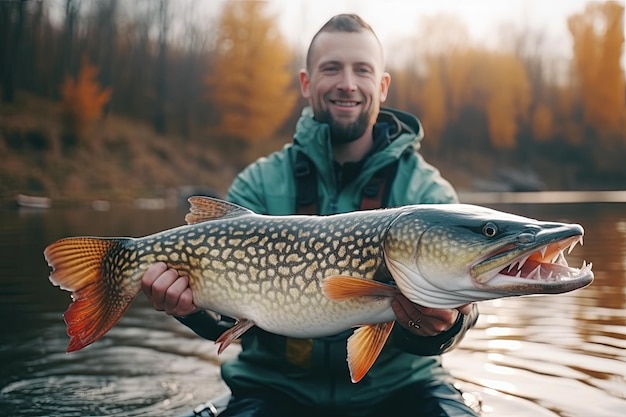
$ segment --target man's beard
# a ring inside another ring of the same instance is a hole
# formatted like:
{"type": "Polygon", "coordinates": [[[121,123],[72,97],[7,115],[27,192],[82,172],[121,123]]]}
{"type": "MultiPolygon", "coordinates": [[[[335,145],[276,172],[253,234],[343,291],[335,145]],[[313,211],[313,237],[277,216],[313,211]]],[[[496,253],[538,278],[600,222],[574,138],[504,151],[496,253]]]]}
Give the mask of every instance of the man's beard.
{"type": "Polygon", "coordinates": [[[346,125],[333,118],[329,110],[323,110],[314,116],[318,122],[329,124],[331,143],[336,144],[345,144],[354,141],[363,136],[368,126],[369,118],[368,113],[360,113],[355,121],[346,125]]]}

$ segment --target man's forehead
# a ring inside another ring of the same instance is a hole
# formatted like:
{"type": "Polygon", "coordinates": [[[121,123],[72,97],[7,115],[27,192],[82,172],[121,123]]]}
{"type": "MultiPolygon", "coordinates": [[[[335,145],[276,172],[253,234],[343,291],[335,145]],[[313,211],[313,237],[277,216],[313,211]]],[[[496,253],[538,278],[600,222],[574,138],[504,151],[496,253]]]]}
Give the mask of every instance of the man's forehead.
{"type": "Polygon", "coordinates": [[[322,62],[330,61],[345,62],[357,62],[368,63],[382,67],[383,63],[383,58],[382,49],[375,35],[368,31],[362,31],[358,32],[321,32],[314,41],[312,47],[312,59],[311,64],[315,66],[322,62]]]}

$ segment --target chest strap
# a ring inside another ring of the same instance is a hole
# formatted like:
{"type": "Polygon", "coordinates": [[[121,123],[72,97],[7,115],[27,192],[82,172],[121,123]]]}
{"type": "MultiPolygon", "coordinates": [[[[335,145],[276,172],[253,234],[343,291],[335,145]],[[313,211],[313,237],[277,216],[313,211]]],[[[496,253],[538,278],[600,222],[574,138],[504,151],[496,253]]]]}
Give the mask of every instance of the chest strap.
{"type": "MultiPolygon", "coordinates": [[[[295,151],[295,158],[292,158],[293,164],[293,172],[296,184],[296,213],[314,215],[319,213],[317,185],[317,174],[315,166],[309,158],[302,152],[295,151]]],[[[365,210],[377,209],[387,206],[392,183],[396,175],[399,160],[395,161],[381,168],[375,173],[362,190],[360,209],[365,210]]]]}

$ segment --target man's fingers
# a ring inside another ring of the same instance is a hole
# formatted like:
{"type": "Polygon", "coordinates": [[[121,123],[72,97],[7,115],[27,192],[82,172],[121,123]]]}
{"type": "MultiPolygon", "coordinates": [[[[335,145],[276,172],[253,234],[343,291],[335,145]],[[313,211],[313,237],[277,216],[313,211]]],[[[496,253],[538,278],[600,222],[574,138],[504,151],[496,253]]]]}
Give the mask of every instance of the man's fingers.
{"type": "Polygon", "coordinates": [[[407,321],[410,319],[405,309],[403,304],[399,298],[394,298],[392,301],[391,305],[394,312],[399,322],[407,321]]]}
{"type": "Polygon", "coordinates": [[[177,306],[171,314],[177,316],[186,316],[190,314],[194,313],[200,310],[193,302],[193,297],[191,288],[187,287],[180,295],[177,306]]]}
{"type": "Polygon", "coordinates": [[[419,305],[412,302],[402,295],[398,295],[392,302],[392,308],[396,316],[399,323],[414,334],[430,336],[436,335],[445,332],[453,326],[460,314],[469,315],[472,310],[472,303],[455,308],[445,309],[432,308],[419,305]]]}
{"type": "MultiPolygon", "coordinates": [[[[160,311],[166,310],[167,302],[167,294],[170,287],[178,278],[178,274],[176,270],[172,269],[168,269],[160,274],[151,286],[151,295],[149,298],[152,303],[154,308],[160,311]]],[[[170,301],[174,296],[170,294],[170,301]]]]}
{"type": "Polygon", "coordinates": [[[176,310],[178,308],[180,299],[185,290],[189,289],[189,293],[191,291],[188,286],[188,281],[187,277],[179,277],[176,273],[176,279],[170,284],[165,292],[164,303],[164,310],[169,314],[178,314],[176,310]]]}
{"type": "Polygon", "coordinates": [[[457,309],[460,313],[464,315],[468,315],[471,314],[472,310],[472,303],[467,303],[469,304],[466,304],[457,308],[457,309]]]}
{"type": "Polygon", "coordinates": [[[148,299],[152,299],[152,287],[154,283],[159,277],[161,274],[167,270],[167,265],[163,262],[159,262],[152,265],[147,269],[142,278],[141,283],[141,288],[144,293],[148,299]]]}
{"type": "Polygon", "coordinates": [[[421,336],[427,336],[436,334],[436,330],[432,328],[430,318],[422,314],[417,305],[412,303],[404,296],[400,295],[392,300],[391,306],[396,316],[397,322],[412,333],[421,336]]]}

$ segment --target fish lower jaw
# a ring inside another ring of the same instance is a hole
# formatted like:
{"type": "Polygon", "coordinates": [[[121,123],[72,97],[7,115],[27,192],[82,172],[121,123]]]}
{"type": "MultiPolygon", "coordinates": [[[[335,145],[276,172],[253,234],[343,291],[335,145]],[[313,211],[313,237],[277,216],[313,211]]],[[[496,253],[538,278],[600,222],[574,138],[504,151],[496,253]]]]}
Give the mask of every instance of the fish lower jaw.
{"type": "Polygon", "coordinates": [[[519,288],[535,291],[539,293],[542,288],[552,291],[561,289],[565,292],[584,287],[593,281],[592,263],[583,262],[581,268],[575,268],[559,265],[556,269],[553,265],[537,264],[530,272],[521,270],[516,271],[503,270],[490,277],[484,276],[476,278],[480,288],[497,290],[519,288]]]}

